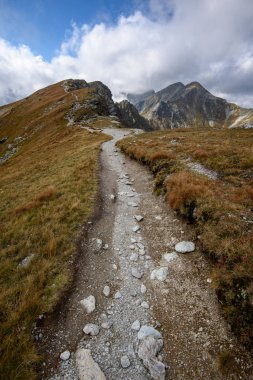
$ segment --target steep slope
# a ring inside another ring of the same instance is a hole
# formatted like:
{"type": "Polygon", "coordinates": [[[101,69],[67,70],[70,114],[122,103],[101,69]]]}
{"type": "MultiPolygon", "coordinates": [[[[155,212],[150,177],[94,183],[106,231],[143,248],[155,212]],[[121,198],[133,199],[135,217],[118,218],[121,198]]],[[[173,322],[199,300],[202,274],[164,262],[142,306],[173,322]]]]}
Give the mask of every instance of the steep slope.
{"type": "Polygon", "coordinates": [[[100,82],[89,83],[78,80],[67,80],[40,90],[25,99],[0,108],[0,189],[1,194],[0,213],[0,284],[1,290],[0,303],[1,335],[0,379],[35,379],[34,365],[38,359],[34,344],[41,337],[36,333],[31,334],[33,323],[43,313],[52,309],[58,300],[62,291],[70,281],[73,273],[74,254],[76,250],[76,240],[81,233],[80,227],[93,213],[96,205],[98,158],[101,143],[109,139],[99,131],[92,130],[93,125],[110,126],[114,107],[109,89],[100,82]]]}
{"type": "Polygon", "coordinates": [[[149,120],[151,126],[156,129],[160,129],[197,126],[202,127],[210,126],[211,127],[226,127],[230,128],[237,127],[244,127],[249,128],[253,126],[253,110],[249,110],[241,108],[234,104],[230,103],[223,99],[214,96],[201,85],[197,82],[193,82],[185,86],[179,82],[169,86],[154,94],[141,96],[141,95],[134,97],[130,95],[130,98],[142,116],[149,120]]]}
{"type": "Polygon", "coordinates": [[[124,100],[119,103],[116,103],[116,105],[117,115],[122,124],[127,128],[133,128],[142,129],[147,131],[152,130],[152,129],[147,119],[146,119],[140,115],[138,111],[129,101],[125,100],[124,100]]]}

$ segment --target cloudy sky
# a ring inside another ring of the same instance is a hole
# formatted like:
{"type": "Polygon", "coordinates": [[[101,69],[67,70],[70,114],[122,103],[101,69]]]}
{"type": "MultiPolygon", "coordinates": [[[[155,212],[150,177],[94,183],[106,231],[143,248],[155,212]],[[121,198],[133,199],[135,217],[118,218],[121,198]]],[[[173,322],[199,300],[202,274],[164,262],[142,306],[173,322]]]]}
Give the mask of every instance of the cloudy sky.
{"type": "Polygon", "coordinates": [[[107,84],[117,99],[125,92],[139,93],[152,88],[157,90],[177,81],[188,83],[192,81],[198,81],[216,95],[224,97],[246,107],[253,107],[253,0],[81,0],[0,0],[0,105],[23,97],[46,85],[68,78],[82,78],[88,81],[99,80],[107,84]]]}

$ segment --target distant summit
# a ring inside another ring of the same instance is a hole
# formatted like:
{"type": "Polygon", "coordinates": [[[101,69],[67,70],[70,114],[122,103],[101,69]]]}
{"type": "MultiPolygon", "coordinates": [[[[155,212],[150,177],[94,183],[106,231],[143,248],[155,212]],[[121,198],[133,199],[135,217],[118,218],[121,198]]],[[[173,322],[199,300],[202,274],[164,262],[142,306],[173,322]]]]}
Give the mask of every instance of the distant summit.
{"type": "Polygon", "coordinates": [[[176,82],[157,92],[151,91],[139,95],[128,94],[128,100],[134,105],[141,115],[149,121],[151,128],[156,129],[176,128],[185,127],[203,127],[207,126],[214,127],[243,127],[248,128],[253,127],[253,110],[244,109],[223,99],[213,95],[198,82],[192,82],[186,85],[180,82],[176,82]]]}

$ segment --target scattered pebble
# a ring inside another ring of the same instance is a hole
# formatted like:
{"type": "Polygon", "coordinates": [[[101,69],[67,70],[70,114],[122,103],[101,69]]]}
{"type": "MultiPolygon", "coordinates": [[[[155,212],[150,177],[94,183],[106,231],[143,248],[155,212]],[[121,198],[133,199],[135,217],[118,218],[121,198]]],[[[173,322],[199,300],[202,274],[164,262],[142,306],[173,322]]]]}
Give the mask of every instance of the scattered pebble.
{"type": "Polygon", "coordinates": [[[80,301],[80,303],[82,307],[88,314],[92,313],[95,309],[96,305],[96,301],[94,296],[92,295],[90,295],[90,296],[80,301]]]}
{"type": "Polygon", "coordinates": [[[139,222],[143,220],[145,218],[141,215],[134,215],[134,218],[139,222]]]}
{"type": "Polygon", "coordinates": [[[121,362],[121,366],[124,368],[128,368],[130,365],[131,364],[129,359],[128,356],[124,355],[125,356],[122,356],[120,360],[121,362]]]}
{"type": "Polygon", "coordinates": [[[114,296],[115,299],[118,299],[122,298],[122,294],[118,291],[117,291],[114,296]]]}
{"type": "Polygon", "coordinates": [[[110,294],[110,287],[107,285],[106,285],[103,290],[103,293],[107,298],[110,294]]]}
{"type": "Polygon", "coordinates": [[[149,303],[145,301],[144,300],[141,304],[141,308],[142,307],[146,309],[149,309],[149,303]]]}
{"type": "Polygon", "coordinates": [[[141,286],[141,293],[144,294],[146,293],[147,289],[145,285],[143,283],[141,286]]]}
{"type": "Polygon", "coordinates": [[[131,329],[135,331],[139,331],[141,326],[140,323],[140,321],[138,320],[136,320],[132,323],[131,328],[131,329]]]}
{"type": "Polygon", "coordinates": [[[165,253],[163,256],[166,261],[169,262],[173,261],[174,259],[178,258],[178,256],[176,252],[173,252],[169,253],[165,253]]]}
{"type": "Polygon", "coordinates": [[[83,328],[83,332],[88,335],[95,336],[99,334],[99,326],[98,326],[95,324],[90,323],[84,326],[86,327],[83,328]]]}
{"type": "Polygon", "coordinates": [[[64,361],[68,360],[70,357],[70,353],[67,349],[66,351],[62,352],[60,356],[60,359],[64,361]]]}
{"type": "Polygon", "coordinates": [[[132,276],[136,278],[141,279],[143,275],[143,271],[142,270],[137,268],[133,268],[131,271],[132,276]]]}
{"type": "Polygon", "coordinates": [[[136,225],[136,227],[135,225],[132,229],[133,232],[138,232],[140,229],[140,227],[136,225]]]}
{"type": "Polygon", "coordinates": [[[168,268],[166,267],[161,267],[163,268],[156,269],[151,272],[151,274],[150,278],[153,280],[157,280],[162,282],[166,280],[168,272],[168,268]]]}

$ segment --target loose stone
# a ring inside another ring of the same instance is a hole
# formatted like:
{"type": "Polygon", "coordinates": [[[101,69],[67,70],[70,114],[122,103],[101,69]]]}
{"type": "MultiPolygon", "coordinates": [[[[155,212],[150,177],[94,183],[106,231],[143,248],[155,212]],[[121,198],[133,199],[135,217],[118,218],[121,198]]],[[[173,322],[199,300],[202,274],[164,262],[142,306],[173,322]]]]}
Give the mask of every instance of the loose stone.
{"type": "Polygon", "coordinates": [[[132,276],[139,279],[142,278],[143,274],[143,271],[142,270],[137,268],[133,268],[131,272],[132,276]]]}
{"type": "Polygon", "coordinates": [[[96,245],[96,249],[99,250],[102,248],[103,244],[102,240],[100,239],[96,239],[95,241],[96,245]]]}
{"type": "Polygon", "coordinates": [[[176,252],[171,252],[173,253],[166,253],[163,255],[164,259],[168,262],[170,262],[177,258],[178,258],[178,256],[176,252]]]}
{"type": "Polygon", "coordinates": [[[92,295],[90,295],[90,296],[80,301],[80,303],[82,307],[88,314],[92,313],[95,309],[95,303],[96,305],[95,297],[92,295]]]}
{"type": "Polygon", "coordinates": [[[145,301],[144,300],[141,304],[141,308],[142,307],[146,309],[149,309],[149,303],[145,301]]]}
{"type": "Polygon", "coordinates": [[[134,215],[134,218],[139,222],[143,220],[144,219],[142,215],[134,215]]]}
{"type": "Polygon", "coordinates": [[[178,243],[175,246],[175,248],[176,252],[183,253],[193,252],[195,249],[195,244],[193,242],[187,241],[182,241],[178,243]]]}
{"type": "Polygon", "coordinates": [[[133,232],[138,232],[140,229],[140,227],[136,225],[136,227],[135,225],[132,229],[133,232]]]}
{"type": "Polygon", "coordinates": [[[156,280],[155,279],[162,282],[165,281],[168,273],[168,268],[166,267],[161,267],[163,268],[153,270],[151,273],[151,276],[150,276],[152,280],[156,280]]]}
{"type": "Polygon", "coordinates": [[[146,293],[147,289],[145,285],[143,283],[141,286],[141,293],[144,294],[146,293]]]}
{"type": "Polygon", "coordinates": [[[65,351],[62,353],[61,352],[60,359],[64,361],[65,361],[69,359],[70,357],[70,352],[67,350],[65,351]]]}
{"type": "Polygon", "coordinates": [[[124,355],[125,356],[122,356],[120,360],[121,360],[121,366],[124,368],[128,368],[130,365],[131,364],[129,359],[128,356],[124,355]]]}
{"type": "Polygon", "coordinates": [[[106,380],[105,376],[101,370],[98,365],[93,359],[91,355],[91,351],[88,349],[78,349],[76,353],[76,365],[78,372],[78,376],[80,380],[96,379],[97,380],[106,380]]]}
{"type": "Polygon", "coordinates": [[[140,322],[141,321],[137,320],[136,321],[135,320],[131,326],[131,329],[135,331],[139,331],[141,326],[140,327],[140,322]]]}
{"type": "Polygon", "coordinates": [[[99,326],[98,326],[94,324],[90,323],[88,324],[83,328],[83,332],[88,335],[95,336],[99,334],[99,326]]]}
{"type": "Polygon", "coordinates": [[[110,294],[110,287],[106,285],[103,290],[103,293],[107,298],[110,294]]]}
{"type": "Polygon", "coordinates": [[[106,321],[108,322],[103,322],[101,325],[102,328],[105,329],[110,329],[112,327],[113,323],[112,321],[106,321]]]}
{"type": "Polygon", "coordinates": [[[118,291],[117,291],[114,296],[115,299],[118,299],[122,298],[122,294],[118,291]]]}

